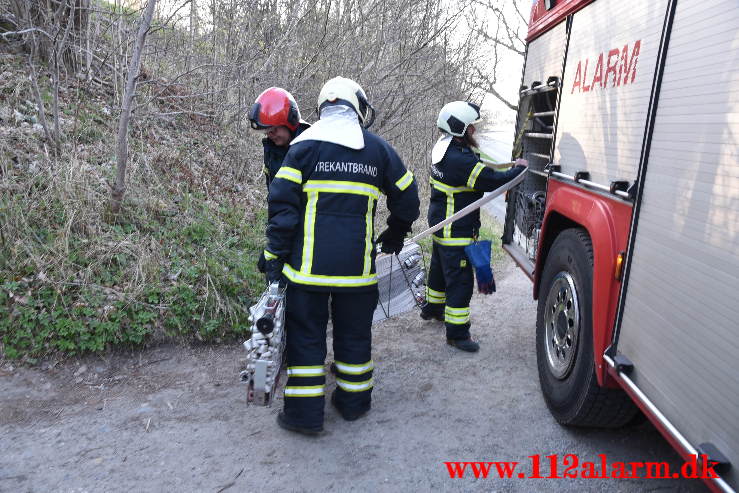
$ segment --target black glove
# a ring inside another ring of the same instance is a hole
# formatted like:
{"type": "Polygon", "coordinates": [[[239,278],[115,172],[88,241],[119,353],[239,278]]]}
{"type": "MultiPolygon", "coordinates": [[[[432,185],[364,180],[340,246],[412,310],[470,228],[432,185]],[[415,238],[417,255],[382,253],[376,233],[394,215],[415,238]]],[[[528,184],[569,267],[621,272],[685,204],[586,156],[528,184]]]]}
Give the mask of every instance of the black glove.
{"type": "Polygon", "coordinates": [[[264,252],[262,252],[259,258],[257,263],[257,267],[259,272],[264,274],[265,273],[266,263],[266,259],[264,255],[264,252]]]}
{"type": "Polygon", "coordinates": [[[390,253],[399,254],[403,248],[404,240],[406,234],[410,229],[411,225],[407,223],[390,216],[388,219],[388,228],[383,231],[377,238],[377,242],[382,244],[380,250],[384,253],[390,253]]]}
{"type": "Polygon", "coordinates": [[[384,253],[390,253],[399,254],[403,247],[405,234],[401,234],[388,227],[377,237],[377,242],[381,244],[380,250],[384,253]]]}
{"type": "Polygon", "coordinates": [[[282,271],[284,263],[281,259],[273,259],[265,261],[265,275],[268,283],[272,283],[280,280],[282,276],[282,271]]]}

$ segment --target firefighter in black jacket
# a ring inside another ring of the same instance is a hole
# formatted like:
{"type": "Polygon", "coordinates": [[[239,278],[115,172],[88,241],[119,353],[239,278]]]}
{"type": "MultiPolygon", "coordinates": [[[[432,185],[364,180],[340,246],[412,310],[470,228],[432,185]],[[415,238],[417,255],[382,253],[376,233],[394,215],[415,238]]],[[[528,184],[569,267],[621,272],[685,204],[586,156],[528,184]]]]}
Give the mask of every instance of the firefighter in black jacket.
{"type": "MultiPolygon", "coordinates": [[[[472,148],[478,148],[474,138],[475,124],[481,120],[479,106],[465,101],[455,101],[445,105],[440,112],[437,125],[443,134],[432,151],[431,182],[431,192],[428,219],[429,227],[437,224],[483,196],[483,192],[492,191],[510,181],[525,169],[521,160],[521,165],[504,172],[499,172],[485,166],[472,148]]],[[[421,317],[427,320],[433,318],[445,321],[447,343],[459,349],[470,352],[476,352],[480,345],[470,338],[470,302],[473,291],[474,277],[472,268],[465,254],[464,247],[472,243],[477,236],[480,225],[479,209],[447,226],[432,235],[433,247],[427,286],[427,305],[422,309],[421,317]]]]}
{"type": "Polygon", "coordinates": [[[405,236],[420,213],[416,182],[393,148],[384,140],[366,130],[374,119],[374,111],[361,87],[350,79],[335,77],[323,86],[318,99],[319,121],[293,141],[283,164],[271,184],[268,201],[269,221],[267,231],[267,277],[271,282],[284,276],[288,283],[286,298],[287,364],[288,379],[284,394],[284,411],[278,415],[278,424],[285,429],[307,434],[323,431],[326,342],[326,330],[330,312],[333,323],[333,340],[337,387],[330,400],[345,420],[356,420],[370,409],[374,367],[371,356],[371,323],[378,299],[374,244],[374,213],[381,193],[386,194],[389,212],[388,227],[378,238],[383,252],[400,253],[405,236]]]}
{"type": "Polygon", "coordinates": [[[260,93],[249,112],[249,118],[252,128],[266,133],[266,137],[262,141],[264,149],[264,171],[267,189],[282,164],[289,147],[291,141],[311,125],[301,119],[299,108],[294,98],[287,90],[276,87],[272,87],[260,93]]]}
{"type": "MultiPolygon", "coordinates": [[[[265,175],[266,185],[268,190],[272,180],[279,169],[287,153],[291,141],[309,127],[309,124],[301,119],[298,105],[292,95],[287,90],[276,87],[271,87],[261,93],[250,108],[249,117],[252,128],[266,134],[262,142],[264,150],[264,164],[263,171],[265,175]]],[[[259,260],[258,267],[259,271],[264,273],[266,259],[262,253],[259,260]]]]}

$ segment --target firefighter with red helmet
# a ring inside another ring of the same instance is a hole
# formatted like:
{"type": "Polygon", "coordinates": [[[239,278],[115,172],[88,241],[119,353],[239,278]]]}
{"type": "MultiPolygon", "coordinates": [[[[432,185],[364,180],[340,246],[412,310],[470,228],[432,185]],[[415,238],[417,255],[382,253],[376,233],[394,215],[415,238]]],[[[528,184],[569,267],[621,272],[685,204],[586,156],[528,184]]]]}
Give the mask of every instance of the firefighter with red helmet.
{"type": "MultiPolygon", "coordinates": [[[[281,166],[286,155],[291,141],[311,125],[301,119],[299,108],[293,96],[287,90],[276,87],[270,87],[261,93],[251,107],[248,116],[252,128],[266,134],[262,142],[264,149],[264,165],[263,169],[268,191],[271,182],[281,166]]],[[[258,268],[260,272],[264,273],[266,259],[262,253],[258,263],[258,268]]]]}
{"type": "MultiPolygon", "coordinates": [[[[474,138],[475,124],[481,121],[480,106],[464,101],[453,101],[442,107],[436,123],[443,135],[432,150],[432,164],[430,172],[431,191],[428,218],[429,227],[437,224],[482,197],[484,192],[492,191],[510,181],[524,170],[526,162],[522,160],[514,167],[502,173],[487,167],[481,162],[476,150],[478,146],[474,138]]],[[[432,255],[427,283],[426,304],[421,312],[421,317],[427,320],[434,318],[445,322],[447,343],[466,352],[479,351],[479,344],[470,338],[470,302],[473,292],[474,276],[472,267],[466,256],[464,248],[476,239],[480,226],[479,209],[455,221],[432,235],[432,255]]]]}
{"type": "Polygon", "coordinates": [[[311,125],[301,119],[299,108],[293,96],[287,90],[276,87],[270,87],[259,95],[249,111],[249,118],[252,128],[266,133],[266,137],[262,141],[264,149],[264,172],[268,189],[272,180],[279,169],[286,154],[291,141],[311,125]]]}
{"type": "Polygon", "coordinates": [[[328,319],[332,318],[336,384],[330,401],[345,420],[354,421],[370,410],[374,366],[371,355],[371,324],[378,300],[377,278],[375,268],[374,219],[377,203],[383,193],[389,210],[388,227],[377,238],[383,252],[400,253],[404,238],[419,215],[419,197],[413,174],[407,170],[397,153],[385,140],[367,130],[374,119],[374,111],[361,87],[353,80],[337,77],[325,82],[318,99],[319,121],[294,140],[270,187],[268,202],[269,221],[267,230],[266,273],[270,282],[286,278],[287,381],[284,393],[284,409],[276,418],[281,428],[305,434],[319,434],[323,429],[326,375],[325,360],[327,352],[326,335],[328,319]]]}

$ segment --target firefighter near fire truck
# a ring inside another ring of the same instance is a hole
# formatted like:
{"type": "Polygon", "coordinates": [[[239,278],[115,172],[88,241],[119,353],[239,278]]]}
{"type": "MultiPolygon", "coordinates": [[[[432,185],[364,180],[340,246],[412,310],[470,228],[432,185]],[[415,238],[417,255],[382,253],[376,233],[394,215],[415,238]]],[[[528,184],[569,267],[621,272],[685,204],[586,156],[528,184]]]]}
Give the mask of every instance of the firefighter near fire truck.
{"type": "Polygon", "coordinates": [[[325,83],[318,97],[319,121],[293,141],[283,163],[270,186],[268,205],[269,221],[267,231],[266,274],[269,281],[286,280],[287,381],[284,393],[284,410],[278,414],[277,423],[284,429],[305,434],[316,434],[323,431],[325,387],[326,332],[329,314],[333,322],[333,340],[337,386],[330,401],[345,420],[353,421],[370,410],[374,367],[371,355],[371,324],[379,296],[375,271],[374,218],[376,205],[381,193],[386,195],[389,212],[388,227],[379,237],[384,252],[400,253],[404,238],[419,215],[419,199],[415,180],[393,148],[385,140],[367,131],[376,115],[362,88],[349,78],[337,77],[325,83]]]}
{"type": "MultiPolygon", "coordinates": [[[[308,123],[302,120],[297,102],[290,92],[282,88],[276,87],[270,87],[260,94],[251,107],[248,115],[252,129],[262,132],[266,135],[262,140],[264,151],[264,172],[267,189],[269,189],[270,183],[281,166],[286,155],[291,141],[306,129],[310,127],[308,123]]],[[[261,255],[258,264],[258,270],[264,273],[266,259],[261,255]]]]}
{"type": "MultiPolygon", "coordinates": [[[[431,192],[427,223],[432,226],[444,220],[482,197],[484,192],[492,191],[512,180],[525,170],[525,161],[519,160],[513,168],[503,172],[487,167],[480,160],[480,156],[472,149],[477,147],[474,139],[475,125],[481,121],[480,106],[464,101],[453,101],[442,107],[437,120],[437,125],[443,135],[432,149],[431,182],[431,192]]],[[[473,292],[474,276],[472,267],[464,249],[476,240],[480,226],[480,214],[478,209],[446,226],[432,236],[433,243],[426,297],[427,305],[422,309],[421,317],[427,320],[434,318],[445,322],[447,343],[463,351],[474,352],[479,351],[479,344],[470,338],[470,302],[473,292]]]]}

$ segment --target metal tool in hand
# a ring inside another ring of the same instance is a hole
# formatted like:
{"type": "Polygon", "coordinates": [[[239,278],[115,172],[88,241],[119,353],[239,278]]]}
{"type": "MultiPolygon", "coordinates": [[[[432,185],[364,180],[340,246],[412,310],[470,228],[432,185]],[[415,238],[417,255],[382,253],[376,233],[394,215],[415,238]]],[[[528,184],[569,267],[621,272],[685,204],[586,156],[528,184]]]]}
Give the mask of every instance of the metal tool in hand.
{"type": "Polygon", "coordinates": [[[285,315],[285,288],[280,286],[278,282],[273,282],[267,289],[256,304],[250,307],[251,337],[243,343],[247,354],[245,370],[241,372],[241,380],[247,384],[247,404],[253,403],[258,405],[270,406],[277,387],[284,362],[286,340],[284,323],[285,315]]]}

